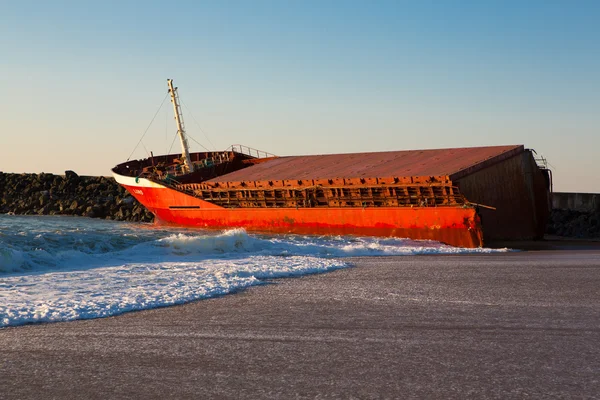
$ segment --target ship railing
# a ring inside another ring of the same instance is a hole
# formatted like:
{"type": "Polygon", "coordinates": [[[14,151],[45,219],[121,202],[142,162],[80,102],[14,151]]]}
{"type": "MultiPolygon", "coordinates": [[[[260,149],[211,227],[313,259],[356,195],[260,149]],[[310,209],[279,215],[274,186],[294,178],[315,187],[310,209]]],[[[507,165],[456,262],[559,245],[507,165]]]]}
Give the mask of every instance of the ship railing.
{"type": "Polygon", "coordinates": [[[542,156],[541,156],[534,158],[535,161],[539,168],[548,169],[548,163],[547,159],[542,156]]]}
{"type": "Polygon", "coordinates": [[[456,187],[450,186],[395,186],[331,187],[317,186],[298,188],[279,188],[267,189],[263,188],[229,189],[208,189],[199,184],[182,184],[179,189],[194,192],[195,196],[202,199],[224,207],[257,207],[262,208],[285,207],[308,208],[317,207],[413,207],[468,206],[468,202],[456,187]]]}
{"type": "Polygon", "coordinates": [[[197,183],[181,183],[172,176],[168,176],[162,179],[154,177],[148,177],[152,180],[170,187],[178,191],[226,208],[286,208],[359,207],[365,208],[378,207],[466,207],[478,204],[469,203],[456,186],[435,186],[406,186],[398,185],[383,187],[367,186],[350,188],[346,187],[332,187],[316,186],[300,188],[260,189],[216,189],[208,190],[197,183]]]}
{"type": "Polygon", "coordinates": [[[136,182],[141,178],[147,179],[156,183],[158,183],[187,194],[193,196],[197,196],[192,188],[188,186],[190,184],[184,184],[177,180],[173,174],[167,173],[163,175],[159,175],[154,172],[143,172],[136,177],[136,182]]]}
{"type": "Polygon", "coordinates": [[[239,144],[235,144],[230,146],[227,150],[250,156],[256,158],[266,158],[277,157],[274,154],[247,146],[239,144]]]}
{"type": "MultiPolygon", "coordinates": [[[[168,165],[147,166],[137,176],[137,178],[153,178],[161,182],[168,178],[184,176],[189,173],[184,167],[182,163],[175,163],[168,165]]],[[[193,161],[194,169],[196,171],[200,169],[213,167],[230,162],[231,160],[230,153],[226,151],[195,161],[193,161]]]]}
{"type": "Polygon", "coordinates": [[[207,157],[197,161],[193,162],[195,169],[202,168],[206,168],[216,166],[230,161],[229,153],[230,152],[227,151],[214,155],[211,157],[207,157]]]}
{"type": "Polygon", "coordinates": [[[175,179],[169,176],[168,180],[163,181],[162,183],[178,191],[192,196],[197,197],[197,196],[193,189],[189,186],[191,184],[186,184],[182,183],[175,179]]]}
{"type": "Polygon", "coordinates": [[[457,186],[445,185],[402,185],[380,186],[322,186],[279,188],[268,189],[264,188],[226,189],[208,189],[199,183],[181,183],[172,175],[160,176],[146,171],[138,176],[163,184],[183,193],[226,207],[258,207],[263,208],[286,207],[398,207],[479,206],[483,205],[468,202],[457,186]]]}

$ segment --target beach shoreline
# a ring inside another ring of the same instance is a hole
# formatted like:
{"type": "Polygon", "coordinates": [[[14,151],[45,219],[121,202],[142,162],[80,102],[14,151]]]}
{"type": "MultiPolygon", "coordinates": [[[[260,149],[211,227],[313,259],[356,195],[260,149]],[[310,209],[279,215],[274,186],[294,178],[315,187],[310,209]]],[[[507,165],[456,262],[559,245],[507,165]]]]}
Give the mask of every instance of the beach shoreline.
{"type": "Polygon", "coordinates": [[[353,267],[327,273],[272,281],[233,294],[171,307],[135,312],[107,318],[15,327],[0,330],[0,362],[2,377],[0,388],[3,398],[75,397],[98,398],[448,398],[594,397],[600,390],[595,374],[600,368],[600,323],[599,310],[600,250],[594,249],[582,251],[546,250],[470,255],[370,257],[348,258],[353,267]]]}

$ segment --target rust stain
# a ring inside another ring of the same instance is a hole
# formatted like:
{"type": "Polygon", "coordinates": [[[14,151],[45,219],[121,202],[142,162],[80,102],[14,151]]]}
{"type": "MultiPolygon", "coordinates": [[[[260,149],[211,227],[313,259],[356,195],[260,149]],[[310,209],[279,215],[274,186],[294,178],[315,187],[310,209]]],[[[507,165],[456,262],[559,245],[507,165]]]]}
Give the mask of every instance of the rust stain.
{"type": "Polygon", "coordinates": [[[489,164],[523,151],[523,145],[513,145],[509,146],[498,146],[444,149],[397,151],[299,156],[277,157],[243,169],[208,180],[210,182],[271,181],[349,179],[358,182],[362,179],[368,180],[383,179],[398,179],[404,181],[410,180],[423,182],[431,178],[442,179],[466,170],[470,173],[489,164]]]}

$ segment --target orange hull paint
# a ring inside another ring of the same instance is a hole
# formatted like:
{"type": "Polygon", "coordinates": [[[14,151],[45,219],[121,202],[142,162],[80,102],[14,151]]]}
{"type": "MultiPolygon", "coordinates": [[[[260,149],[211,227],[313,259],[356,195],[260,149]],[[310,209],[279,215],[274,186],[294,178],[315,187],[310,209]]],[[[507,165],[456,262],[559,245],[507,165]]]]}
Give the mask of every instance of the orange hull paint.
{"type": "Polygon", "coordinates": [[[454,246],[474,248],[483,246],[480,219],[473,208],[453,207],[426,207],[328,208],[224,208],[166,187],[146,187],[122,185],[155,215],[158,221],[168,224],[190,227],[211,228],[231,228],[240,227],[252,231],[328,235],[348,235],[398,237],[417,239],[435,240],[454,246]]]}

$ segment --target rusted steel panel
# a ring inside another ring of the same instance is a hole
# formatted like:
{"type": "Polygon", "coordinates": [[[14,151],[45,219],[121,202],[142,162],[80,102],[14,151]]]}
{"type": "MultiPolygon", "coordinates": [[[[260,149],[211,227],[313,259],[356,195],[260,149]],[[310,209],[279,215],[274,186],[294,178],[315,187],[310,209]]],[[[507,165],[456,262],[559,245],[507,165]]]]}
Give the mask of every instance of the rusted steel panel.
{"type": "Polygon", "coordinates": [[[469,201],[495,207],[496,210],[481,209],[480,212],[486,240],[503,239],[517,240],[524,239],[534,239],[543,237],[548,213],[548,206],[549,192],[544,179],[543,172],[536,164],[530,151],[525,151],[519,154],[454,181],[469,201]]]}
{"type": "Polygon", "coordinates": [[[511,150],[504,152],[496,156],[490,157],[482,161],[479,161],[469,166],[451,174],[450,178],[453,180],[456,180],[484,169],[508,159],[524,152],[524,147],[525,146],[521,145],[517,146],[511,150]]]}
{"type": "Polygon", "coordinates": [[[445,184],[450,186],[451,182],[448,176],[430,176],[426,177],[396,177],[374,178],[349,178],[315,179],[272,180],[256,181],[219,181],[211,180],[200,183],[201,188],[206,190],[219,189],[237,189],[260,188],[270,189],[275,188],[302,188],[318,186],[328,187],[345,186],[365,187],[370,186],[405,185],[427,185],[425,186],[445,184]]]}
{"type": "Polygon", "coordinates": [[[276,186],[264,188],[250,185],[240,188],[233,188],[229,187],[215,188],[206,187],[202,184],[175,184],[176,189],[225,208],[275,208],[279,207],[298,208],[331,207],[351,207],[355,208],[378,207],[457,207],[466,205],[467,201],[456,187],[438,184],[424,185],[349,186],[320,186],[292,187],[276,186]]]}
{"type": "Polygon", "coordinates": [[[510,146],[499,146],[464,148],[425,150],[397,151],[366,153],[359,153],[280,157],[237,171],[211,179],[207,182],[229,182],[305,180],[311,180],[385,178],[390,179],[397,178],[410,178],[412,183],[423,182],[431,177],[441,177],[459,173],[464,170],[476,171],[479,167],[483,168],[487,164],[496,162],[508,153],[513,155],[523,150],[523,145],[512,145],[510,146]]]}

